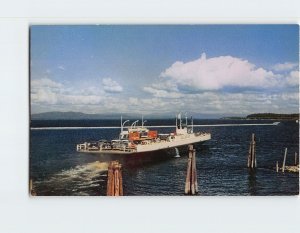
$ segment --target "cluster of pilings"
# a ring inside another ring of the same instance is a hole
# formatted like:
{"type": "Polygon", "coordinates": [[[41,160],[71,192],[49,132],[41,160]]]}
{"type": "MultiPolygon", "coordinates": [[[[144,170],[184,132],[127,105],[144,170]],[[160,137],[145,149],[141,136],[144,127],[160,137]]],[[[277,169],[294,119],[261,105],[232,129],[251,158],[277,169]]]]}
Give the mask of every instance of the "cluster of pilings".
{"type": "Polygon", "coordinates": [[[108,167],[107,192],[107,196],[123,196],[123,183],[122,172],[121,168],[122,168],[121,164],[117,161],[111,161],[108,167]]]}
{"type": "MultiPolygon", "coordinates": [[[[255,135],[253,132],[251,139],[249,149],[247,167],[249,168],[252,170],[253,170],[257,167],[256,152],[256,148],[255,135]]],[[[278,172],[280,170],[284,173],[286,169],[287,170],[292,172],[296,172],[299,171],[298,164],[297,159],[298,161],[298,155],[295,151],[294,164],[293,166],[286,166],[287,150],[287,148],[285,148],[283,160],[281,168],[280,169],[279,164],[277,160],[276,163],[276,172],[278,172]]]]}
{"type": "MultiPolygon", "coordinates": [[[[123,186],[122,177],[121,164],[117,161],[111,161],[108,167],[107,189],[107,196],[122,196],[123,194],[123,186]]],[[[193,145],[189,145],[188,148],[189,153],[188,160],[187,173],[185,185],[185,194],[188,195],[194,195],[198,193],[197,171],[196,170],[196,151],[197,150],[193,149],[193,145]]]]}

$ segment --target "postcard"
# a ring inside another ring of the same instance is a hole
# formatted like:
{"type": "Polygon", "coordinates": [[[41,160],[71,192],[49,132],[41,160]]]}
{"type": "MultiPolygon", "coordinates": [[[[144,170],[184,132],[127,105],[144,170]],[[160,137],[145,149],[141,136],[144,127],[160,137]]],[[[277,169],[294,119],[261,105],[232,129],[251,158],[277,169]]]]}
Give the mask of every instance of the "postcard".
{"type": "Polygon", "coordinates": [[[206,25],[202,24],[186,25],[158,25],[31,25],[29,42],[30,90],[30,163],[29,188],[31,196],[191,196],[244,196],[299,195],[299,26],[294,24],[276,25],[206,25]]]}

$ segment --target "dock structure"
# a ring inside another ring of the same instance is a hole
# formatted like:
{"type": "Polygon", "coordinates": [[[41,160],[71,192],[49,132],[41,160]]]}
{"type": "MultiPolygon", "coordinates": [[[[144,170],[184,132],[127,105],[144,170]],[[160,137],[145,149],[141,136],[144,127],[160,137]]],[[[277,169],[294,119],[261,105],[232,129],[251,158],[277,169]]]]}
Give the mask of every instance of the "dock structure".
{"type": "Polygon", "coordinates": [[[185,185],[185,194],[188,195],[194,195],[198,193],[197,171],[196,168],[196,151],[197,150],[193,149],[193,145],[189,145],[188,147],[189,153],[187,169],[187,173],[185,185]]]}
{"type": "Polygon", "coordinates": [[[247,167],[251,169],[253,169],[257,167],[256,154],[256,148],[255,135],[253,132],[250,144],[248,156],[248,160],[247,167]]]}
{"type": "Polygon", "coordinates": [[[123,188],[122,169],[121,171],[122,165],[117,161],[111,161],[108,167],[107,190],[107,196],[123,196],[123,188]]]}
{"type": "Polygon", "coordinates": [[[284,153],[282,165],[283,166],[279,167],[278,162],[277,160],[276,165],[276,172],[281,171],[282,173],[289,172],[295,173],[299,173],[299,164],[297,164],[297,152],[295,152],[295,159],[294,163],[296,164],[292,165],[286,165],[287,155],[287,148],[285,148],[284,153]]]}

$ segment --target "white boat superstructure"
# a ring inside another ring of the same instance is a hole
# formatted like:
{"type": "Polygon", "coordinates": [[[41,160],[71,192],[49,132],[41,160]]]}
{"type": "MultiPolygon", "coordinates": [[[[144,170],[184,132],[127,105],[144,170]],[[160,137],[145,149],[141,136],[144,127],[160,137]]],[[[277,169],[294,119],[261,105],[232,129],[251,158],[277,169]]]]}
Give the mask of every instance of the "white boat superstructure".
{"type": "Polygon", "coordinates": [[[186,120],[185,124],[182,123],[181,114],[176,115],[176,127],[175,131],[167,134],[160,134],[155,130],[150,130],[144,126],[145,121],[142,120],[141,126],[137,126],[138,120],[133,122],[130,127],[126,129],[124,126],[129,120],[123,122],[121,117],[121,131],[118,139],[112,140],[110,141],[102,140],[95,142],[87,142],[77,145],[77,151],[81,152],[109,154],[130,154],[147,152],[179,147],[182,146],[206,141],[211,139],[211,134],[203,132],[194,132],[193,122],[191,119],[191,125],[188,125],[187,116],[185,120],[186,120]]]}

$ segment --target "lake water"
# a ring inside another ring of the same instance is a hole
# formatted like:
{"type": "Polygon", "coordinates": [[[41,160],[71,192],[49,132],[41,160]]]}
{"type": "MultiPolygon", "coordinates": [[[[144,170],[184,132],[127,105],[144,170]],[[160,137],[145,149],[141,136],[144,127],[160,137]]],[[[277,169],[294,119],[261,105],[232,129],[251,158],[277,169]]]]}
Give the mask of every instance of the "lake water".
{"type": "MultiPolygon", "coordinates": [[[[38,120],[31,121],[30,140],[30,177],[33,181],[33,187],[38,195],[106,195],[107,171],[107,161],[118,159],[123,165],[123,183],[124,195],[184,195],[184,189],[187,166],[187,151],[183,151],[180,158],[175,158],[175,151],[167,156],[160,152],[154,154],[150,157],[145,156],[141,157],[103,155],[80,153],[76,151],[76,144],[88,141],[95,141],[101,139],[113,139],[119,136],[119,128],[100,128],[36,129],[40,127],[96,127],[119,126],[119,121],[113,120],[71,120],[51,121],[38,120]]],[[[276,173],[275,169],[276,161],[282,164],[285,146],[288,150],[286,165],[293,165],[295,152],[299,153],[299,125],[294,121],[283,121],[278,125],[252,125],[244,126],[238,125],[226,126],[222,124],[256,124],[271,123],[275,121],[223,120],[194,120],[194,124],[216,126],[195,127],[194,131],[203,131],[212,133],[212,139],[200,145],[195,145],[199,191],[198,195],[208,196],[217,195],[299,195],[299,173],[276,173]],[[250,172],[247,167],[247,157],[252,133],[256,135],[257,168],[254,172],[250,172]]],[[[174,125],[174,120],[148,120],[147,125],[174,125]]],[[[157,128],[161,133],[175,131],[171,128],[157,128]]]]}

